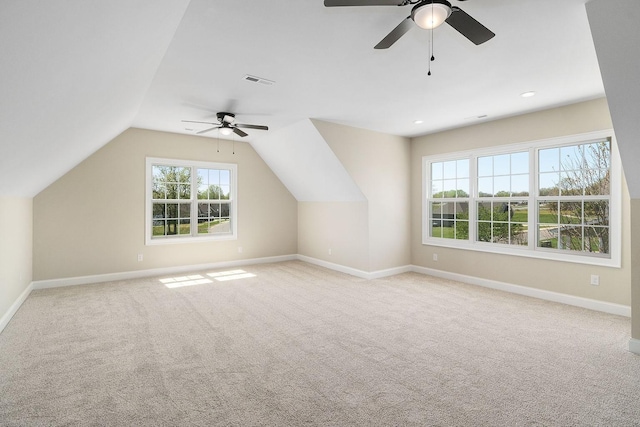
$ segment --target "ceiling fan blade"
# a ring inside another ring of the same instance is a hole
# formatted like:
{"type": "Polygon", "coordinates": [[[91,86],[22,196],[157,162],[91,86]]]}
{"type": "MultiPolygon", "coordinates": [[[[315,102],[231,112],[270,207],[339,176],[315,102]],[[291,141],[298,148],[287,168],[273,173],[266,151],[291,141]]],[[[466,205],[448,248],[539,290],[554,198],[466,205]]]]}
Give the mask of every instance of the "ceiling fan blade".
{"type": "Polygon", "coordinates": [[[263,125],[242,124],[241,124],[235,124],[235,127],[240,128],[246,128],[262,130],[268,130],[268,127],[263,125]]]}
{"type": "Polygon", "coordinates": [[[210,124],[208,125],[216,125],[219,123],[209,122],[196,121],[186,120],[182,120],[182,122],[189,123],[210,124]]]}
{"type": "Polygon", "coordinates": [[[374,49],[386,49],[391,46],[407,32],[412,28],[414,24],[411,17],[407,17],[374,47],[374,49]]]}
{"type": "Polygon", "coordinates": [[[217,126],[210,128],[200,131],[196,133],[198,135],[206,133],[212,131],[212,130],[220,128],[220,126],[217,126]]]}
{"type": "Polygon", "coordinates": [[[479,45],[489,40],[495,36],[495,34],[483,25],[459,8],[454,6],[450,15],[446,20],[448,24],[476,45],[479,45]]]}
{"type": "Polygon", "coordinates": [[[233,127],[233,132],[240,136],[240,137],[244,137],[248,136],[248,134],[241,130],[236,127],[233,127]]]}
{"type": "Polygon", "coordinates": [[[324,3],[325,7],[348,6],[399,6],[406,2],[403,0],[325,0],[324,3]]]}

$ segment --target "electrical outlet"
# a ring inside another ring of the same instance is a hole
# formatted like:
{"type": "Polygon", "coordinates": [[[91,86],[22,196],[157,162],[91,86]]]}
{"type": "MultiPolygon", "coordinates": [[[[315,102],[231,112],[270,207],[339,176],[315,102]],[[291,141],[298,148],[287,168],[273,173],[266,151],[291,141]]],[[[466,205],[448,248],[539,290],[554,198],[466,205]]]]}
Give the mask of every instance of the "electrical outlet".
{"type": "Polygon", "coordinates": [[[144,254],[140,253],[137,256],[137,261],[139,262],[143,261],[143,255],[144,254]]]}
{"type": "Polygon", "coordinates": [[[243,248],[242,247],[238,247],[238,253],[242,253],[243,252],[243,248]]]}
{"type": "Polygon", "coordinates": [[[596,286],[600,285],[599,284],[599,275],[593,275],[592,273],[590,280],[590,284],[596,286]]]}
{"type": "Polygon", "coordinates": [[[432,257],[433,261],[438,261],[438,254],[436,253],[434,253],[432,257]]]}
{"type": "Polygon", "coordinates": [[[332,250],[330,247],[328,250],[328,254],[331,255],[332,255],[332,250]]]}

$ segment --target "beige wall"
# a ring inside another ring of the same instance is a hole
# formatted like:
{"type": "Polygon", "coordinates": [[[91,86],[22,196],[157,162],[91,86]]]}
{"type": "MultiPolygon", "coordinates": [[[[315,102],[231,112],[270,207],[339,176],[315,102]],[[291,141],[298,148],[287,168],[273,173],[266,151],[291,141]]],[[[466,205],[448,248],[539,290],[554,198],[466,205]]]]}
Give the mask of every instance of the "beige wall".
{"type": "Polygon", "coordinates": [[[492,280],[526,286],[619,304],[630,305],[630,212],[628,191],[623,181],[622,268],[598,267],[586,265],[431,246],[421,244],[422,182],[422,156],[536,140],[610,129],[612,125],[605,98],[490,122],[416,138],[412,142],[411,165],[412,197],[411,219],[413,232],[411,246],[412,264],[435,269],[492,280]],[[600,275],[600,286],[591,286],[589,282],[591,273],[600,275]],[[431,259],[434,253],[438,253],[438,262],[431,259]]]}
{"type": "Polygon", "coordinates": [[[368,202],[298,202],[298,254],[363,271],[369,271],[369,229],[367,221],[368,209],[368,202]]]}
{"type": "Polygon", "coordinates": [[[297,253],[297,203],[249,144],[240,142],[233,143],[222,139],[218,153],[216,139],[135,129],[129,129],[49,186],[34,198],[34,280],[52,279],[190,265],[293,254],[297,253]],[[234,163],[238,164],[238,240],[145,246],[145,157],[154,157],[234,163]],[[139,253],[145,258],[141,263],[136,260],[139,253]]]}
{"type": "Polygon", "coordinates": [[[0,223],[3,227],[2,238],[0,238],[0,320],[28,287],[32,280],[32,243],[33,239],[32,230],[32,198],[0,197],[0,223]]]}
{"type": "Polygon", "coordinates": [[[631,290],[632,296],[631,300],[632,312],[632,326],[631,335],[635,340],[640,340],[640,265],[637,264],[640,259],[640,199],[630,199],[631,221],[631,228],[630,235],[631,247],[630,254],[631,260],[635,261],[635,265],[631,265],[631,290]]]}
{"type": "Polygon", "coordinates": [[[302,218],[299,233],[304,238],[299,245],[300,254],[311,256],[309,250],[319,244],[321,250],[313,251],[320,259],[369,272],[373,272],[408,265],[410,261],[409,243],[411,230],[408,219],[410,206],[410,175],[408,167],[410,156],[410,141],[406,138],[315,120],[313,123],[367,199],[367,203],[331,203],[322,208],[320,204],[313,204],[313,209],[305,206],[298,211],[302,218]],[[328,255],[328,251],[321,235],[317,234],[316,239],[310,238],[313,232],[305,226],[324,221],[339,225],[342,244],[332,249],[332,255],[328,255]],[[352,240],[361,238],[362,226],[366,227],[365,239],[357,244],[352,240]],[[360,254],[346,254],[355,250],[356,245],[360,254]],[[346,255],[341,257],[336,254],[346,255]]]}

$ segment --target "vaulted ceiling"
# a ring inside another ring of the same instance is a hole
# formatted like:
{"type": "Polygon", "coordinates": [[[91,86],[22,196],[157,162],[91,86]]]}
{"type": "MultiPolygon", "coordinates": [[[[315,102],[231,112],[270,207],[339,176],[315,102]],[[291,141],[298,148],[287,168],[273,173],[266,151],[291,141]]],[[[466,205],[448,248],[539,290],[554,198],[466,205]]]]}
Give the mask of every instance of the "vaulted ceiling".
{"type": "MultiPolygon", "coordinates": [[[[388,50],[373,50],[373,46],[410,13],[410,7],[379,6],[325,8],[322,0],[289,1],[187,0],[151,0],[133,2],[126,0],[45,2],[30,0],[0,2],[0,37],[2,94],[0,102],[0,196],[32,196],[130,126],[192,134],[208,126],[182,123],[182,119],[212,121],[217,111],[234,111],[239,122],[265,124],[276,132],[309,117],[402,136],[413,136],[605,96],[583,0],[474,0],[453,2],[496,33],[496,37],[477,47],[446,24],[433,31],[434,60],[428,77],[430,32],[415,27],[388,50]],[[253,83],[244,79],[247,74],[270,80],[272,84],[253,83]],[[536,91],[534,98],[519,97],[525,91],[536,91]]],[[[257,141],[265,131],[248,130],[247,142],[257,141]]]]}

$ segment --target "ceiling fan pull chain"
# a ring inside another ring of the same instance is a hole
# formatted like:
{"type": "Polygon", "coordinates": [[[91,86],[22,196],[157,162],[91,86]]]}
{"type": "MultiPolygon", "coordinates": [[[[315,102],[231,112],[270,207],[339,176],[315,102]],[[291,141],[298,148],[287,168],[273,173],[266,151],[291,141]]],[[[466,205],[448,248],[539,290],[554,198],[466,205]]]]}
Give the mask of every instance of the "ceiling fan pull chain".
{"type": "Polygon", "coordinates": [[[428,68],[428,72],[427,75],[431,77],[431,62],[435,60],[435,58],[433,54],[433,28],[431,28],[430,31],[429,47],[430,57],[428,68]]]}

